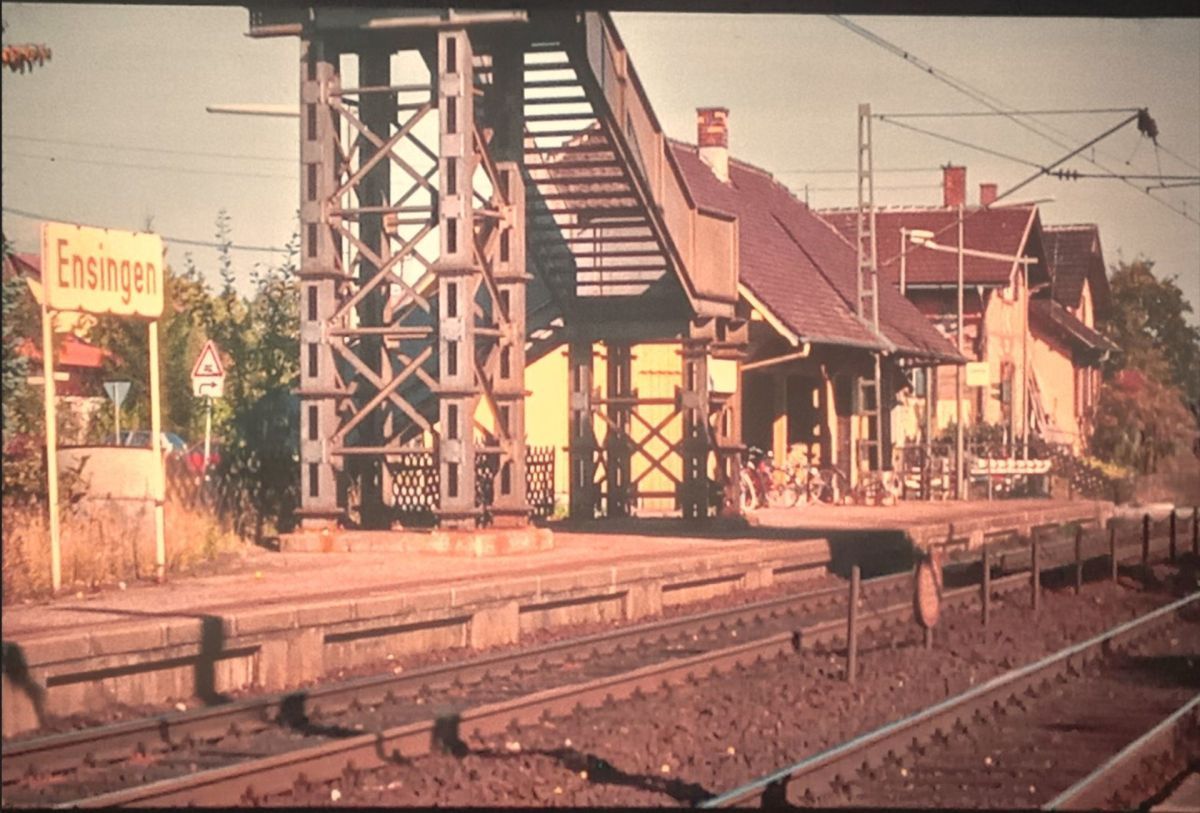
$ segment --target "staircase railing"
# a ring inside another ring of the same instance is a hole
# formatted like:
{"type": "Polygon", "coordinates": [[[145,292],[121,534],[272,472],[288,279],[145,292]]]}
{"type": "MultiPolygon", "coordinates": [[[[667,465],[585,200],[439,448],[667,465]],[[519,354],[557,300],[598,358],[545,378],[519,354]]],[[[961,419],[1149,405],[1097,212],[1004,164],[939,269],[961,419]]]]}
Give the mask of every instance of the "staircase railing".
{"type": "Polygon", "coordinates": [[[593,77],[610,111],[615,133],[632,160],[634,172],[666,228],[667,236],[690,295],[700,314],[730,316],[737,297],[737,219],[726,213],[700,207],[692,197],[625,48],[608,14],[601,12],[587,12],[584,16],[586,57],[593,77]]]}

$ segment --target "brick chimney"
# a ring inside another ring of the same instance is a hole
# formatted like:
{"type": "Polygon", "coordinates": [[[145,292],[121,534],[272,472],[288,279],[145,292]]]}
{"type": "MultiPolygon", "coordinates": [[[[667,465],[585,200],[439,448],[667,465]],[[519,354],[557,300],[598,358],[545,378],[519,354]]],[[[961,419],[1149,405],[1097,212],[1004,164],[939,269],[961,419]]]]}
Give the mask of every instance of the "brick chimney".
{"type": "Polygon", "coordinates": [[[729,182],[728,133],[728,109],[718,107],[709,107],[707,108],[697,108],[697,138],[700,158],[709,165],[716,177],[723,183],[729,182]]]}
{"type": "Polygon", "coordinates": [[[966,204],[966,167],[947,165],[943,167],[943,205],[948,208],[966,204]]]}
{"type": "Polygon", "coordinates": [[[996,200],[998,187],[996,183],[984,183],[980,185],[979,200],[980,206],[988,206],[996,200]]]}

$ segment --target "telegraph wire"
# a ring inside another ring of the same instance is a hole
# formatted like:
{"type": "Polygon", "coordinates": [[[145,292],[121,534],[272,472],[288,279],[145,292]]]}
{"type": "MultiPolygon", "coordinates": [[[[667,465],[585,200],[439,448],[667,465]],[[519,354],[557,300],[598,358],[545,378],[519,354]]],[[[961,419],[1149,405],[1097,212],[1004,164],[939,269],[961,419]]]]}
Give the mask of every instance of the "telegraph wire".
{"type": "Polygon", "coordinates": [[[1200,166],[1192,163],[1186,159],[1167,148],[1161,144],[1158,144],[1158,148],[1184,165],[1194,170],[1200,171],[1200,166]]]}
{"type": "Polygon", "coordinates": [[[214,175],[244,178],[271,178],[295,180],[297,176],[278,173],[241,172],[228,170],[202,169],[141,164],[129,162],[106,161],[97,159],[78,158],[71,156],[51,156],[25,153],[7,150],[4,155],[28,159],[37,159],[55,163],[59,161],[94,165],[198,175],[214,175]]]}
{"type": "MultiPolygon", "coordinates": [[[[204,241],[160,235],[163,240],[168,242],[201,247],[218,248],[226,247],[233,250],[288,254],[290,249],[283,247],[271,247],[204,241]]],[[[29,219],[62,222],[76,222],[69,219],[59,218],[5,206],[1,210],[6,213],[29,219]]],[[[92,226],[96,228],[109,228],[101,226],[92,226]]]]}
{"type": "Polygon", "coordinates": [[[200,151],[160,147],[122,145],[118,144],[42,137],[26,136],[17,134],[3,133],[1,138],[40,143],[50,143],[73,146],[91,147],[126,151],[145,152],[242,160],[253,160],[279,162],[291,164],[296,162],[294,158],[258,155],[200,151]]]}

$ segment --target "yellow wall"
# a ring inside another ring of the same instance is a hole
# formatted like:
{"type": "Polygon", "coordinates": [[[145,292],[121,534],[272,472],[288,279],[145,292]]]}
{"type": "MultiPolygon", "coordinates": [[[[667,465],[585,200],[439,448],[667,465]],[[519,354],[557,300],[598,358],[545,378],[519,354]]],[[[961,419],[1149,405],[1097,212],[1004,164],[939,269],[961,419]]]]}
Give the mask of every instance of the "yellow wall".
{"type": "MultiPolygon", "coordinates": [[[[568,423],[569,419],[567,347],[563,345],[530,365],[526,371],[526,387],[529,394],[526,401],[527,443],[532,446],[552,446],[555,450],[555,490],[564,506],[568,492],[568,423]]],[[[681,383],[681,360],[679,344],[643,344],[632,347],[632,375],[634,388],[642,398],[674,398],[676,389],[681,383]]],[[[651,464],[643,454],[633,454],[632,475],[642,491],[675,491],[674,482],[651,464]]],[[[607,385],[606,348],[598,342],[594,348],[593,388],[604,396],[607,385]]],[[[637,412],[654,427],[673,411],[673,406],[642,406],[637,412]]],[[[676,415],[659,431],[672,443],[678,443],[682,427],[681,416],[676,415]]],[[[645,510],[675,510],[675,500],[669,499],[643,500],[640,507],[645,510]]],[[[655,458],[662,456],[668,447],[662,439],[653,436],[646,444],[645,451],[655,458]]],[[[646,426],[636,418],[631,421],[634,440],[639,443],[652,435],[646,426]]],[[[661,464],[677,478],[681,475],[681,459],[672,453],[661,464]]],[[[597,442],[603,448],[608,425],[598,416],[593,424],[597,442]]]]}
{"type": "Polygon", "coordinates": [[[1013,440],[1020,440],[1024,429],[1025,366],[1024,361],[1028,348],[1024,346],[1028,329],[1028,296],[1022,273],[1018,272],[1012,285],[1007,289],[996,290],[991,293],[985,313],[985,348],[984,359],[989,365],[989,385],[985,391],[983,421],[994,424],[1002,424],[1011,429],[1013,440]],[[1013,371],[1011,402],[1011,418],[1004,420],[999,388],[1002,377],[1003,362],[1011,363],[1013,371]]]}
{"type": "Polygon", "coordinates": [[[1049,416],[1055,430],[1046,439],[1052,442],[1069,442],[1078,451],[1080,444],[1079,429],[1075,415],[1074,392],[1074,377],[1075,371],[1071,358],[1041,338],[1033,337],[1031,341],[1031,360],[1035,373],[1043,407],[1049,416]]]}

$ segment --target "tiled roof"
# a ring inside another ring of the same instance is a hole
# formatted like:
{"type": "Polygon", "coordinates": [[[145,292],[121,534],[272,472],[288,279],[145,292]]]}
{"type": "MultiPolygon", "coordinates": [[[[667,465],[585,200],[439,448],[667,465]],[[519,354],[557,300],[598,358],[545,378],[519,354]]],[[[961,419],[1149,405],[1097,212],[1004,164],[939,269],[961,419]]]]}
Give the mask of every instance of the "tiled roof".
{"type": "MultiPolygon", "coordinates": [[[[856,314],[856,254],[852,246],[766,172],[737,160],[730,160],[730,184],[721,183],[701,159],[695,146],[672,141],[671,146],[691,194],[699,205],[737,215],[738,225],[740,283],[802,341],[890,350],[856,314]]],[[[950,360],[959,358],[952,347],[918,310],[891,285],[880,284],[880,328],[887,341],[901,354],[950,360]]]]}
{"type": "Polygon", "coordinates": [[[1032,327],[1043,332],[1066,340],[1074,346],[1085,350],[1098,351],[1115,351],[1119,348],[1108,339],[1083,323],[1056,300],[1039,298],[1030,301],[1030,322],[1032,327]]]}
{"type": "Polygon", "coordinates": [[[1079,306],[1085,280],[1090,281],[1094,303],[1100,311],[1106,309],[1109,301],[1109,289],[1101,247],[1098,227],[1094,224],[1078,224],[1074,225],[1043,225],[1043,236],[1045,251],[1052,275],[1052,290],[1054,299],[1070,309],[1079,306]]]}
{"type": "MultiPolygon", "coordinates": [[[[107,350],[91,344],[71,334],[63,334],[55,359],[55,368],[73,367],[91,369],[101,369],[106,357],[113,355],[107,350]]],[[[38,364],[42,361],[42,352],[30,339],[25,339],[18,347],[17,352],[38,364]]]]}
{"type": "MultiPolygon", "coordinates": [[[[933,231],[935,235],[934,242],[944,246],[957,245],[956,208],[927,208],[878,209],[876,216],[877,253],[881,272],[897,286],[900,275],[901,229],[933,231]]],[[[1028,253],[1027,236],[1036,221],[1037,211],[1035,206],[1016,206],[985,210],[967,211],[963,227],[963,244],[968,249],[1012,256],[1028,253]]],[[[907,284],[955,284],[957,280],[957,254],[933,250],[910,242],[906,250],[905,274],[907,284]]],[[[1007,285],[1014,265],[1007,261],[966,256],[964,260],[964,282],[969,285],[1007,285]]],[[[832,224],[847,240],[856,241],[857,210],[819,210],[819,215],[832,224]]]]}

